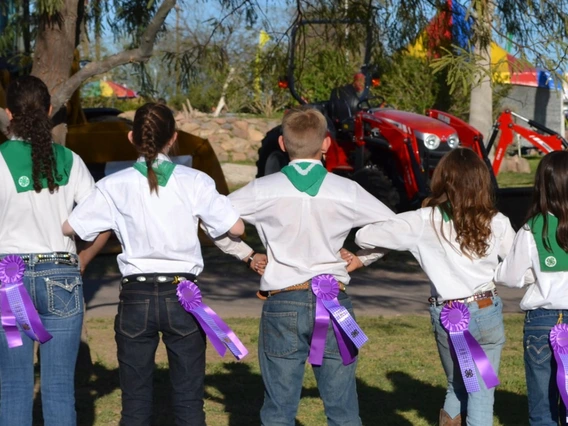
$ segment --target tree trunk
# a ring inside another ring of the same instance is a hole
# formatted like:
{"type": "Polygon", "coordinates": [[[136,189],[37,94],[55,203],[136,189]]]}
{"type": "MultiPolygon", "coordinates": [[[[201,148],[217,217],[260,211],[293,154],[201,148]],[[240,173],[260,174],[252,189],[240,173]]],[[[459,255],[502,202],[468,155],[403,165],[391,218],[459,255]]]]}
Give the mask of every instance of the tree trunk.
{"type": "MultiPolygon", "coordinates": [[[[69,78],[76,44],[77,25],[79,9],[79,0],[65,0],[59,12],[52,17],[42,16],[37,35],[34,52],[34,59],[31,73],[42,80],[47,86],[52,96],[64,85],[69,78]]],[[[58,126],[54,132],[54,140],[59,143],[65,144],[66,128],[57,122],[58,126]]],[[[59,111],[53,111],[54,115],[59,111]]]]}
{"type": "Polygon", "coordinates": [[[492,0],[476,0],[472,6],[476,13],[477,41],[475,44],[475,53],[478,58],[478,65],[481,70],[479,77],[474,83],[471,92],[469,124],[478,129],[483,135],[486,146],[493,122],[493,114],[492,107],[493,103],[492,94],[491,69],[491,49],[492,31],[491,22],[495,6],[492,0]]]}
{"type": "Polygon", "coordinates": [[[492,97],[492,87],[490,75],[491,55],[490,46],[480,51],[478,46],[476,46],[476,52],[483,58],[478,64],[484,71],[480,78],[472,88],[469,115],[469,124],[476,128],[483,134],[485,144],[487,144],[489,135],[493,124],[492,97]]]}

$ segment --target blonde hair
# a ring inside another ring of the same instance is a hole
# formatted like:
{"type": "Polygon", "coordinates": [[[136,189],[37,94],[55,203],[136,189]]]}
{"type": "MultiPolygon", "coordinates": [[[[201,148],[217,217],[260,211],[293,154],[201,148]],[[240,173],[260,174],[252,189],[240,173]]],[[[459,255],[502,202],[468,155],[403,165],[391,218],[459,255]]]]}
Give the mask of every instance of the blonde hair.
{"type": "Polygon", "coordinates": [[[286,113],[282,122],[282,130],[284,143],[287,151],[292,159],[309,158],[314,158],[320,153],[323,141],[327,133],[327,122],[322,113],[314,108],[295,108],[286,113]]]}
{"type": "MultiPolygon", "coordinates": [[[[487,255],[491,233],[491,220],[497,213],[494,203],[494,194],[492,181],[488,166],[469,148],[456,148],[445,155],[440,161],[433,174],[431,184],[431,196],[424,200],[423,206],[438,208],[451,218],[457,236],[456,240],[460,246],[460,250],[467,256],[480,258],[487,255]]],[[[440,231],[443,237],[447,240],[441,224],[440,231]]]]}

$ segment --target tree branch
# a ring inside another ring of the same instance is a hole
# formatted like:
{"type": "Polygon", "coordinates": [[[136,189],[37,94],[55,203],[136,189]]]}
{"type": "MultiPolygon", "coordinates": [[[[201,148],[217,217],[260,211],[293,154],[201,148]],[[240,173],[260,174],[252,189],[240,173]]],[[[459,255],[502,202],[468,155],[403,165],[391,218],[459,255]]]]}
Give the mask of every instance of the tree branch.
{"type": "Polygon", "coordinates": [[[95,62],[91,62],[69,78],[56,93],[52,94],[52,103],[54,113],[58,111],[69,99],[74,92],[79,88],[81,84],[89,78],[108,71],[118,66],[129,63],[140,62],[146,62],[152,55],[157,33],[163,24],[167,16],[176,4],[176,0],[164,0],[141,37],[140,43],[139,47],[112,55],[101,61],[95,62]]]}

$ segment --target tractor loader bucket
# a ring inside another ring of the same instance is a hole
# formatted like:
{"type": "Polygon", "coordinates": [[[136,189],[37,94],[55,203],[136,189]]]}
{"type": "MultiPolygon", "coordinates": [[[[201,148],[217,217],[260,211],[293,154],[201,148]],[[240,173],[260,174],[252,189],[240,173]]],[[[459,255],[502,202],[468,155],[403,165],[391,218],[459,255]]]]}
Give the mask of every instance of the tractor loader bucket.
{"type": "MultiPolygon", "coordinates": [[[[67,135],[66,146],[81,157],[97,180],[105,176],[105,169],[109,163],[123,162],[122,168],[127,167],[137,159],[137,153],[133,146],[128,140],[127,135],[131,128],[127,122],[121,121],[107,121],[101,122],[87,123],[69,126],[67,135]]],[[[201,138],[183,131],[178,131],[177,148],[170,153],[173,156],[191,156],[191,166],[209,175],[215,182],[217,191],[222,194],[227,195],[229,191],[222,169],[215,153],[207,139],[201,138]]],[[[120,247],[117,241],[112,238],[105,248],[103,252],[120,252],[120,247]]],[[[211,241],[199,229],[199,236],[202,244],[211,245],[211,241]]]]}

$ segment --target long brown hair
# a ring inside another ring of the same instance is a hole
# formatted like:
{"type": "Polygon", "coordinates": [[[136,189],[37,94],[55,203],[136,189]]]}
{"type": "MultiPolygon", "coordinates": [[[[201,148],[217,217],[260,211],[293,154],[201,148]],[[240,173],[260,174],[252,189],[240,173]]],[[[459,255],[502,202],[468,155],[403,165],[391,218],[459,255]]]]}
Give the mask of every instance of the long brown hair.
{"type": "Polygon", "coordinates": [[[30,143],[32,159],[32,175],[33,187],[36,192],[40,192],[42,188],[41,179],[46,178],[49,191],[53,193],[58,187],[55,180],[57,174],[55,158],[52,143],[52,136],[51,131],[53,126],[49,116],[51,100],[47,86],[39,78],[32,76],[23,76],[11,82],[7,89],[7,107],[12,115],[9,127],[10,133],[14,136],[30,143]]]}
{"type": "Polygon", "coordinates": [[[556,239],[559,245],[564,251],[568,251],[568,151],[554,151],[543,157],[539,164],[536,172],[533,196],[533,200],[528,213],[528,220],[538,215],[542,215],[544,223],[543,225],[542,236],[543,243],[547,250],[551,250],[547,235],[548,235],[548,213],[553,214],[558,220],[558,226],[556,232],[556,239]]]}
{"type": "MultiPolygon", "coordinates": [[[[491,220],[497,213],[494,203],[494,192],[490,173],[487,166],[472,150],[465,148],[457,148],[446,154],[440,161],[433,174],[431,184],[431,196],[424,200],[423,206],[428,207],[440,208],[444,214],[451,218],[456,234],[456,240],[459,244],[461,252],[470,257],[482,257],[486,255],[489,248],[489,240],[491,236],[491,220]]],[[[443,232],[443,221],[440,230],[442,236],[447,239],[443,232]]]]}
{"type": "Polygon", "coordinates": [[[154,161],[162,150],[173,137],[175,133],[175,120],[171,111],[167,105],[155,103],[148,103],[137,109],[133,124],[133,142],[139,154],[145,158],[147,169],[147,178],[151,192],[158,192],[158,184],[157,177],[152,167],[154,161]]]}

